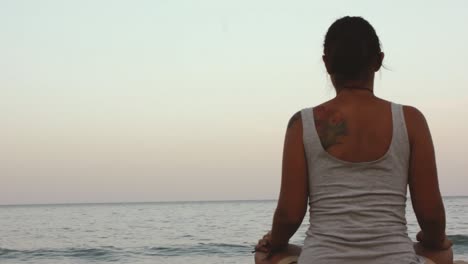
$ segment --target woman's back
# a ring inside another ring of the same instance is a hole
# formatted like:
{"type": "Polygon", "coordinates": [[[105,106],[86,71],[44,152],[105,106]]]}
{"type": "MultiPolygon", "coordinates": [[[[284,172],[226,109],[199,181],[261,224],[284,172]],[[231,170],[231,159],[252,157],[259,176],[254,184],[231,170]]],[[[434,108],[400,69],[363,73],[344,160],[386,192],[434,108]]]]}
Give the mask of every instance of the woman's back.
{"type": "Polygon", "coordinates": [[[291,117],[286,133],[283,154],[281,188],[271,233],[260,240],[256,249],[274,255],[271,259],[263,261],[260,254],[256,254],[257,263],[280,263],[281,258],[297,254],[288,247],[288,242],[301,223],[310,204],[310,225],[299,263],[422,263],[423,259],[415,254],[422,255],[440,264],[452,264],[451,244],[445,234],[445,213],[438,185],[434,150],[429,129],[424,117],[417,109],[390,103],[374,96],[374,76],[381,67],[384,58],[379,39],[373,27],[362,17],[344,17],[337,20],[329,27],[324,40],[323,61],[336,92],[335,98],[317,107],[304,109],[291,117]],[[410,191],[414,211],[421,229],[417,236],[418,244],[414,247],[407,235],[405,213],[407,186],[410,191]]]}
{"type": "Polygon", "coordinates": [[[343,259],[348,263],[424,263],[414,252],[411,241],[407,235],[405,214],[406,194],[410,150],[402,106],[372,97],[362,97],[362,103],[351,99],[347,105],[348,95],[339,97],[316,108],[306,108],[301,111],[303,130],[303,138],[308,167],[310,218],[310,225],[299,263],[333,263],[343,259]]]}

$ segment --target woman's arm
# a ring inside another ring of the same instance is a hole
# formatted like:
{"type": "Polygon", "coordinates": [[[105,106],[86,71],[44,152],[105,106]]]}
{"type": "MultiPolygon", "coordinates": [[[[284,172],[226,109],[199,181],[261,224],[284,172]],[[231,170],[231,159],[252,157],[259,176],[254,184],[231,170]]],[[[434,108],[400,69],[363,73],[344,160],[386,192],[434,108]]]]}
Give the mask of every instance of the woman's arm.
{"type": "Polygon", "coordinates": [[[410,156],[409,177],[409,188],[414,211],[422,231],[418,236],[418,240],[426,247],[436,249],[445,249],[451,245],[447,239],[445,232],[445,212],[443,203],[439,188],[434,148],[429,128],[423,114],[415,108],[411,107],[405,107],[405,117],[408,130],[411,152],[410,156]]]}
{"type": "Polygon", "coordinates": [[[308,186],[307,165],[303,141],[303,130],[301,117],[301,113],[297,111],[291,118],[288,124],[284,143],[282,167],[281,189],[277,206],[274,215],[271,233],[271,243],[270,247],[271,253],[287,246],[289,240],[297,230],[301,224],[306,213],[308,200],[308,186]]]}

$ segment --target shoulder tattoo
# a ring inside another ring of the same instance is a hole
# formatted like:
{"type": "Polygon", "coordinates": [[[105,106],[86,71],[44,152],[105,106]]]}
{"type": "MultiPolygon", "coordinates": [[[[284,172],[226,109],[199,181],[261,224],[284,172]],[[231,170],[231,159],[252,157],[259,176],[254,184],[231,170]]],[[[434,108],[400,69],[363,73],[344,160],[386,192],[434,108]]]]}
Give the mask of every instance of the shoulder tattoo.
{"type": "Polygon", "coordinates": [[[334,145],[341,144],[342,137],[348,135],[347,123],[345,119],[341,113],[337,111],[331,111],[324,106],[320,106],[315,109],[314,116],[314,120],[317,132],[319,136],[322,145],[325,150],[329,148],[334,145]]]}

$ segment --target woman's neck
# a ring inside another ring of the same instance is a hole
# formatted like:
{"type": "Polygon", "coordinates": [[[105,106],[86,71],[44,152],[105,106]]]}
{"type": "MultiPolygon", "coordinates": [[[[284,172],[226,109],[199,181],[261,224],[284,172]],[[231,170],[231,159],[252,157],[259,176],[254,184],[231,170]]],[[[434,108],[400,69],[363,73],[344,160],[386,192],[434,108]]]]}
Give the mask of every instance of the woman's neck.
{"type": "Polygon", "coordinates": [[[340,98],[349,97],[358,97],[362,98],[366,97],[375,97],[375,96],[372,89],[364,88],[366,87],[342,87],[341,89],[336,91],[336,97],[342,97],[340,98]]]}
{"type": "Polygon", "coordinates": [[[369,95],[374,96],[374,85],[373,78],[368,79],[364,81],[365,80],[355,80],[347,81],[335,86],[336,88],[336,96],[349,95],[362,95],[367,96],[369,95]]]}
{"type": "Polygon", "coordinates": [[[359,80],[349,80],[337,82],[334,77],[335,76],[331,76],[333,84],[334,85],[336,89],[337,95],[343,91],[365,91],[369,92],[373,94],[374,84],[374,74],[369,74],[366,78],[359,80]]]}
{"type": "Polygon", "coordinates": [[[373,82],[353,81],[348,81],[337,87],[336,92],[336,97],[363,97],[361,98],[368,97],[375,97],[373,90],[373,82]]]}

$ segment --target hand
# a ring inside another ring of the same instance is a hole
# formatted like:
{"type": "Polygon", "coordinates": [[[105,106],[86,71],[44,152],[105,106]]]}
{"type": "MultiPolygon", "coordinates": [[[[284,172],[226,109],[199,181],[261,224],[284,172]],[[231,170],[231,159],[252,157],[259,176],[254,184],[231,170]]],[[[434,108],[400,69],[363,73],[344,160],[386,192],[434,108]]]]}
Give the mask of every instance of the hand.
{"type": "Polygon", "coordinates": [[[442,241],[427,241],[422,231],[419,231],[416,236],[417,241],[418,241],[425,247],[429,249],[444,250],[448,249],[453,245],[452,241],[450,241],[445,235],[442,241]]]}
{"type": "Polygon", "coordinates": [[[257,245],[255,247],[255,251],[263,252],[265,253],[269,253],[271,249],[271,231],[270,231],[265,235],[264,235],[262,239],[259,240],[257,245]]]}

